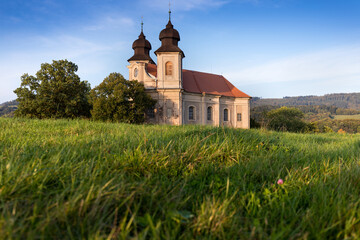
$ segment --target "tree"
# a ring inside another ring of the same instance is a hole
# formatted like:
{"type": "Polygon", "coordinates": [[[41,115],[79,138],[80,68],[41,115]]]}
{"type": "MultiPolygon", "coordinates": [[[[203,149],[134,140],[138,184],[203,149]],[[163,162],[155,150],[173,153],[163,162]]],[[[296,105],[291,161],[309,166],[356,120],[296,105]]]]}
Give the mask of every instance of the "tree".
{"type": "Polygon", "coordinates": [[[19,103],[18,108],[15,112],[15,116],[38,118],[65,118],[88,117],[90,116],[90,108],[89,99],[90,85],[85,81],[80,81],[79,77],[76,73],[78,69],[78,65],[66,60],[61,60],[57,61],[53,60],[52,64],[46,63],[42,64],[40,70],[36,73],[36,77],[26,74],[21,77],[21,86],[14,91],[17,95],[17,100],[19,103]]]}
{"type": "Polygon", "coordinates": [[[261,127],[260,123],[257,122],[254,118],[250,118],[250,128],[260,128],[261,127]]]}
{"type": "Polygon", "coordinates": [[[91,101],[93,108],[91,112],[93,119],[105,121],[107,120],[112,121],[132,123],[143,123],[145,120],[145,112],[149,109],[153,109],[156,103],[145,91],[144,85],[137,81],[128,81],[119,73],[112,73],[107,77],[106,77],[100,85],[91,90],[91,101]]]}
{"type": "Polygon", "coordinates": [[[268,123],[268,127],[273,130],[280,131],[301,132],[306,131],[308,128],[307,123],[302,120],[304,117],[304,113],[300,111],[301,110],[295,108],[281,107],[282,108],[272,110],[267,113],[268,123]]]}
{"type": "Polygon", "coordinates": [[[334,132],[332,128],[328,126],[324,126],[323,128],[323,132],[328,133],[333,133],[334,132]]]}

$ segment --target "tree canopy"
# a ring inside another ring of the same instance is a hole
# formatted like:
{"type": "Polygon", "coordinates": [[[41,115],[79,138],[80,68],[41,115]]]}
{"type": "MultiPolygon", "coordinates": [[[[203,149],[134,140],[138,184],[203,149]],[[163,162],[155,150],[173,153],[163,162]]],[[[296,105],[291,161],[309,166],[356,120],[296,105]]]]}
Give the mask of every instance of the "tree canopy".
{"type": "Polygon", "coordinates": [[[301,110],[295,108],[281,107],[282,108],[272,110],[267,113],[268,123],[268,127],[273,130],[279,131],[283,131],[298,132],[306,131],[308,127],[309,127],[305,121],[303,121],[304,113],[300,111],[301,110]]]}
{"type": "Polygon", "coordinates": [[[25,74],[21,77],[21,86],[14,91],[17,96],[17,100],[19,103],[18,108],[15,113],[15,116],[38,118],[65,118],[86,117],[90,117],[90,108],[89,99],[90,85],[85,81],[81,81],[79,76],[76,73],[78,69],[78,65],[66,60],[61,60],[57,61],[53,60],[52,64],[46,63],[42,64],[40,69],[36,74],[36,76],[25,74]]]}
{"type": "Polygon", "coordinates": [[[145,114],[148,109],[153,109],[156,103],[145,91],[144,85],[137,81],[128,81],[119,73],[112,73],[107,77],[106,77],[100,85],[91,90],[91,101],[93,108],[91,112],[92,116],[95,120],[112,121],[132,123],[143,123],[145,120],[145,114]]]}

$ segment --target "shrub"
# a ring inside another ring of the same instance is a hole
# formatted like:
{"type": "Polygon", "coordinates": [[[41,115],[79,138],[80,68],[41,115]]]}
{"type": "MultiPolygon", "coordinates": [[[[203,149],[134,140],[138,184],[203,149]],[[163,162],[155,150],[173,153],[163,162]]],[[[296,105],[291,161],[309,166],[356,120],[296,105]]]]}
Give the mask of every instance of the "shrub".
{"type": "Polygon", "coordinates": [[[131,123],[143,123],[145,120],[145,112],[149,109],[154,108],[156,101],[151,98],[145,91],[144,85],[137,81],[128,81],[119,73],[112,73],[107,77],[106,77],[100,85],[91,90],[91,101],[93,105],[93,108],[91,112],[93,119],[105,121],[113,121],[131,123]]]}
{"type": "Polygon", "coordinates": [[[304,113],[300,111],[301,110],[295,108],[281,107],[282,108],[272,110],[267,113],[268,125],[269,128],[273,130],[280,131],[301,132],[306,131],[307,127],[308,127],[307,123],[303,121],[304,115],[304,113]]]}

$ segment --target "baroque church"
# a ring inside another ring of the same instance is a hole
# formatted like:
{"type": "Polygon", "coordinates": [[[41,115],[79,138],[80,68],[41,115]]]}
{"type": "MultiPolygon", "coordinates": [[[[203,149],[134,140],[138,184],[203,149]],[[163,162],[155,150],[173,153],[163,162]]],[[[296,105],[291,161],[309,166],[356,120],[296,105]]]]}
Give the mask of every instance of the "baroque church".
{"type": "Polygon", "coordinates": [[[154,52],[157,58],[157,65],[148,54],[152,48],[150,42],[146,39],[142,28],[138,39],[134,41],[132,47],[134,51],[134,55],[128,60],[129,80],[136,80],[143,83],[148,94],[157,101],[156,107],[147,113],[147,122],[155,124],[167,124],[174,125],[195,124],[219,126],[225,126],[237,128],[250,128],[250,96],[239,90],[224,77],[219,75],[195,71],[183,69],[182,61],[185,55],[178,45],[180,38],[179,32],[174,28],[170,18],[171,11],[169,14],[169,21],[164,29],[160,33],[159,38],[161,42],[161,46],[154,52]]]}

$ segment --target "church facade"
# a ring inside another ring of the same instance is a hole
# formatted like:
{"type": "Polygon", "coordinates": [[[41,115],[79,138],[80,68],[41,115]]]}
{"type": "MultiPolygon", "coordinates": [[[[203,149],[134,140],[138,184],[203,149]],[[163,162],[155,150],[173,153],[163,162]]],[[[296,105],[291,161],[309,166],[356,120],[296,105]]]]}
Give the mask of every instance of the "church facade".
{"type": "Polygon", "coordinates": [[[167,124],[174,125],[195,124],[219,126],[225,126],[237,128],[250,128],[250,96],[239,90],[226,79],[220,75],[188,70],[183,69],[182,61],[185,56],[183,52],[177,45],[180,40],[180,36],[177,30],[173,26],[169,17],[169,21],[165,28],[160,33],[159,38],[161,42],[161,46],[154,52],[157,57],[157,65],[150,57],[151,44],[146,38],[142,30],[137,40],[133,42],[134,55],[128,60],[129,80],[136,80],[143,83],[147,91],[157,102],[155,109],[147,112],[147,122],[155,124],[167,124]]]}

